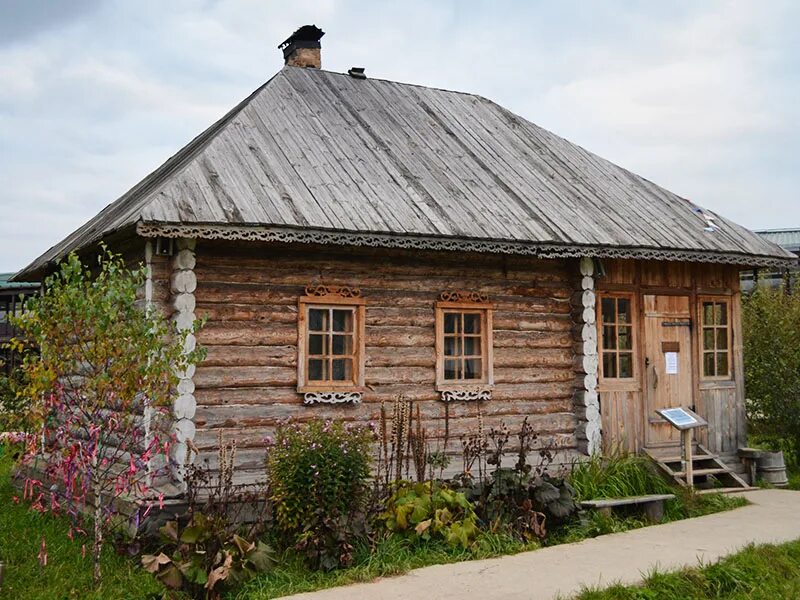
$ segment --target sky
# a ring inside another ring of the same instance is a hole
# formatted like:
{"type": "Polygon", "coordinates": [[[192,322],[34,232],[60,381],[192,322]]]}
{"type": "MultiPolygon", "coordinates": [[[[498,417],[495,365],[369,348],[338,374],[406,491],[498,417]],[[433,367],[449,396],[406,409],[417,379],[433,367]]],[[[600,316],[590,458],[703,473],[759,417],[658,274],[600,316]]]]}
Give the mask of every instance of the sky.
{"type": "Polygon", "coordinates": [[[800,227],[800,40],[800,1],[766,0],[748,2],[619,0],[590,1],[332,0],[293,2],[266,0],[0,0],[0,272],[18,270],[112,202],[280,69],[284,62],[277,45],[302,24],[316,24],[327,33],[322,40],[323,69],[344,72],[352,66],[364,66],[369,76],[476,93],[496,101],[516,113],[695,202],[751,228],[800,227]]]}

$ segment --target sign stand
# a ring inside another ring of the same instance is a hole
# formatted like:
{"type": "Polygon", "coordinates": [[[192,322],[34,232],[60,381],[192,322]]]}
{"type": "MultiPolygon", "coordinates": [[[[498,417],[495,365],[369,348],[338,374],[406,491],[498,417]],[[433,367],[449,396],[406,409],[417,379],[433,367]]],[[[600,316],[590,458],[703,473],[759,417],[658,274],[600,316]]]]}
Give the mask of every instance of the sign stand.
{"type": "Polygon", "coordinates": [[[693,428],[686,428],[680,432],[681,434],[683,449],[683,468],[687,483],[691,489],[693,486],[693,458],[692,454],[693,428]]]}
{"type": "Polygon", "coordinates": [[[681,435],[682,455],[682,465],[688,487],[692,490],[694,485],[693,460],[693,429],[707,426],[707,422],[693,411],[689,409],[681,407],[658,409],[656,413],[670,423],[673,427],[679,431],[681,435]]]}

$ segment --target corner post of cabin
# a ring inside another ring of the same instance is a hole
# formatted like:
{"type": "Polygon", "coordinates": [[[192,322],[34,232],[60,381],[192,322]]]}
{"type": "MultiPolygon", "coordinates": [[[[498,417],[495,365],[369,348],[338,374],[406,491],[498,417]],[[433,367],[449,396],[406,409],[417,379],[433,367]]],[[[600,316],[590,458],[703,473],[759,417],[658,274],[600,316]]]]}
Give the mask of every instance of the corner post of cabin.
{"type": "MultiPolygon", "coordinates": [[[[196,319],[195,312],[195,293],[197,283],[194,269],[196,262],[195,252],[196,248],[196,239],[188,238],[178,238],[175,245],[175,252],[172,258],[172,271],[170,283],[174,313],[172,318],[178,331],[191,330],[196,319]]],[[[196,407],[194,376],[195,366],[190,364],[186,370],[176,373],[178,379],[177,392],[173,406],[173,431],[175,439],[170,455],[175,467],[174,475],[180,483],[184,485],[184,476],[183,467],[192,462],[193,457],[188,445],[194,439],[196,430],[194,420],[196,407]]],[[[196,345],[195,335],[189,332],[184,349],[187,353],[193,351],[196,345]]]]}
{"type": "MultiPolygon", "coordinates": [[[[146,312],[153,310],[153,270],[152,266],[153,254],[153,241],[146,238],[144,247],[145,267],[145,280],[141,292],[143,303],[143,310],[146,312]]],[[[152,437],[152,421],[153,411],[148,398],[141,398],[143,405],[143,417],[144,439],[145,447],[149,447],[152,437]]],[[[153,461],[155,459],[150,459],[147,464],[148,474],[148,485],[152,485],[152,481],[151,476],[154,468],[153,461]]]]}
{"type": "Polygon", "coordinates": [[[597,389],[598,353],[595,305],[596,299],[594,288],[594,261],[588,257],[582,257],[579,263],[580,275],[580,285],[573,298],[573,326],[575,343],[576,381],[573,403],[578,420],[576,434],[579,450],[591,456],[601,451],[602,433],[599,400],[597,389]]]}

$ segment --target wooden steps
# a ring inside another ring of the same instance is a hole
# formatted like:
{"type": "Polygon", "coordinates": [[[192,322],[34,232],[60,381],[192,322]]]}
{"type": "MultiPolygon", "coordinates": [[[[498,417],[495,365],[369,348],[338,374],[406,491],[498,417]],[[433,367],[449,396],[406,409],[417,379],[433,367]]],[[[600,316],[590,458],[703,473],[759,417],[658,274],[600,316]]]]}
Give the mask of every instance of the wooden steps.
{"type": "MultiPolygon", "coordinates": [[[[751,489],[747,482],[719,456],[710,452],[699,443],[695,443],[693,447],[692,460],[692,484],[699,491],[739,491],[751,489]]],[[[680,447],[672,447],[644,449],[645,453],[656,463],[663,475],[672,481],[683,487],[687,487],[688,483],[686,479],[686,466],[680,453],[680,447]]]]}

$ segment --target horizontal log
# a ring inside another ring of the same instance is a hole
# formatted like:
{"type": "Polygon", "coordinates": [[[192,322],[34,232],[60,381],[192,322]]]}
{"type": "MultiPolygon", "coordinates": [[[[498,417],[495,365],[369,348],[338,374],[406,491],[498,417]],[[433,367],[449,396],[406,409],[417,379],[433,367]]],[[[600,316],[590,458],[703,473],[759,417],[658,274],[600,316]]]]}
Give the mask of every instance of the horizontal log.
{"type": "Polygon", "coordinates": [[[242,322],[238,321],[229,323],[221,322],[208,322],[198,333],[198,342],[203,345],[278,346],[296,345],[298,333],[297,327],[290,325],[267,324],[255,322],[242,322]]]}
{"type": "Polygon", "coordinates": [[[552,332],[530,331],[521,332],[506,330],[499,330],[495,329],[493,333],[493,344],[495,348],[511,347],[516,348],[571,348],[572,344],[571,333],[567,332],[552,332]]]}
{"type": "MultiPolygon", "coordinates": [[[[199,278],[195,294],[198,304],[205,306],[212,304],[291,305],[296,305],[299,297],[304,295],[305,285],[255,284],[237,282],[225,283],[207,282],[199,278]]],[[[562,298],[548,290],[540,290],[540,293],[523,296],[521,289],[508,289],[503,293],[488,291],[490,300],[497,310],[518,311],[528,311],[557,314],[570,314],[569,298],[562,298]]],[[[421,291],[384,288],[366,288],[361,286],[362,296],[367,300],[367,306],[432,308],[442,289],[436,288],[421,291]]]]}
{"type": "MultiPolygon", "coordinates": [[[[209,387],[199,386],[195,393],[198,404],[205,405],[240,404],[260,404],[268,410],[269,405],[275,403],[298,403],[302,401],[302,396],[296,392],[296,385],[290,385],[262,386],[242,387],[238,386],[222,387],[209,387]]],[[[497,383],[492,390],[493,402],[534,400],[559,401],[573,398],[576,381],[571,378],[565,378],[561,381],[546,381],[535,383],[511,384],[497,383]]],[[[412,401],[440,401],[440,394],[430,385],[393,383],[374,387],[363,392],[362,404],[378,404],[382,402],[391,402],[401,395],[412,401]]]]}
{"type": "Polygon", "coordinates": [[[562,268],[547,268],[547,264],[539,262],[524,269],[504,269],[499,265],[481,265],[469,263],[467,268],[464,263],[449,264],[437,260],[436,269],[419,262],[406,262],[395,264],[369,259],[360,261],[351,256],[339,261],[323,260],[312,257],[308,260],[285,259],[281,260],[248,259],[230,260],[202,255],[193,269],[205,280],[222,282],[241,281],[268,283],[272,281],[289,282],[305,285],[311,273],[317,279],[324,279],[325,283],[344,284],[353,279],[365,280],[379,274],[391,277],[391,281],[443,281],[455,280],[480,285],[495,281],[547,284],[571,285],[575,278],[574,274],[562,268]]]}
{"type": "MultiPolygon", "coordinates": [[[[291,345],[297,343],[297,328],[291,325],[273,324],[245,321],[237,321],[232,323],[216,322],[207,323],[198,334],[198,342],[207,345],[229,344],[236,345],[291,345]]],[[[385,347],[390,346],[433,346],[435,339],[433,328],[412,326],[374,326],[365,329],[365,343],[369,346],[385,347]]],[[[571,333],[567,331],[560,332],[542,331],[519,331],[494,329],[493,336],[495,347],[536,348],[569,348],[572,344],[571,333]]]]}
{"type": "Polygon", "coordinates": [[[273,346],[265,346],[211,345],[207,347],[207,355],[202,364],[204,366],[283,366],[296,367],[297,361],[297,350],[295,345],[273,346]]]}
{"type": "Polygon", "coordinates": [[[249,304],[219,304],[198,302],[195,308],[195,313],[199,316],[205,317],[210,321],[246,321],[268,323],[297,324],[297,305],[249,304]]]}
{"type": "MultiPolygon", "coordinates": [[[[287,419],[297,422],[304,422],[317,418],[341,419],[350,422],[377,422],[380,418],[381,405],[377,403],[368,403],[357,406],[343,406],[321,404],[309,406],[299,401],[264,405],[240,404],[231,404],[220,406],[201,406],[197,408],[194,419],[198,428],[274,426],[287,419]]],[[[518,417],[567,413],[572,410],[572,402],[568,398],[555,401],[543,400],[514,402],[497,400],[487,401],[480,404],[481,413],[485,416],[507,416],[512,421],[517,421],[518,417]]],[[[419,408],[421,418],[425,424],[444,419],[449,407],[449,420],[477,417],[478,405],[467,401],[447,404],[439,400],[414,402],[412,410],[419,408]]],[[[390,418],[391,405],[385,407],[390,418]]]]}
{"type": "Polygon", "coordinates": [[[296,369],[289,367],[245,367],[241,366],[213,367],[200,365],[197,369],[194,378],[195,388],[214,388],[234,386],[239,387],[252,387],[295,384],[297,375],[296,369]]]}
{"type": "Polygon", "coordinates": [[[568,348],[543,348],[528,352],[520,352],[516,347],[495,347],[493,352],[495,369],[505,367],[549,367],[567,369],[573,368],[573,354],[568,348]]]}
{"type": "MultiPolygon", "coordinates": [[[[226,439],[235,439],[237,448],[265,448],[267,438],[275,435],[276,426],[265,426],[239,427],[231,425],[212,428],[198,429],[195,435],[194,442],[200,451],[216,448],[220,430],[226,439]]],[[[537,448],[562,448],[575,446],[575,417],[569,413],[547,415],[534,415],[528,417],[528,422],[538,436],[533,445],[537,448]]],[[[448,429],[450,442],[455,445],[461,437],[477,434],[479,423],[483,423],[484,432],[488,433],[492,428],[498,428],[504,425],[512,432],[518,431],[525,416],[501,415],[499,416],[467,417],[450,421],[448,429]]],[[[430,442],[441,440],[445,437],[444,423],[438,420],[423,423],[430,442]]]]}
{"type": "MultiPolygon", "coordinates": [[[[242,321],[266,323],[297,324],[297,307],[292,305],[218,304],[200,302],[194,310],[199,317],[205,317],[210,321],[242,321]]],[[[568,314],[554,314],[530,311],[508,311],[496,308],[492,314],[495,329],[504,329],[526,331],[568,331],[574,326],[568,314]]],[[[403,326],[434,327],[435,315],[433,303],[423,308],[390,306],[390,307],[368,305],[366,309],[366,326],[403,326]]]]}

